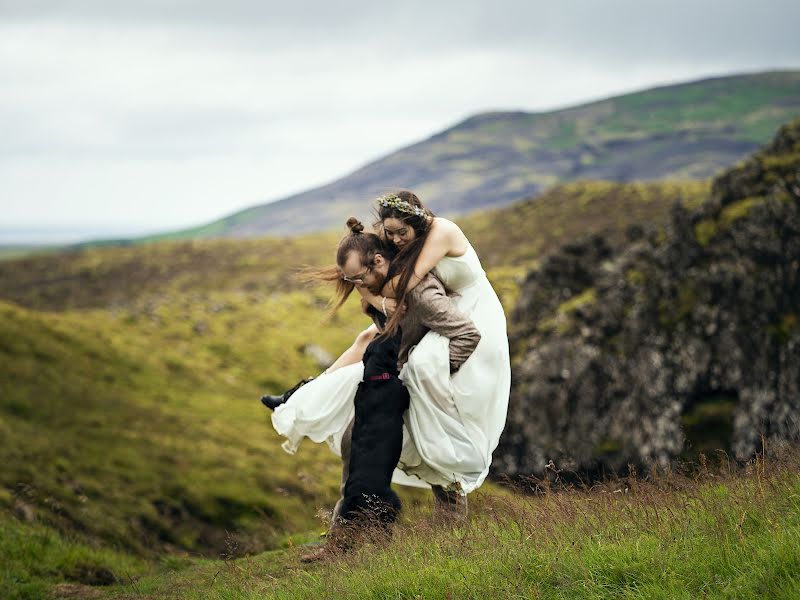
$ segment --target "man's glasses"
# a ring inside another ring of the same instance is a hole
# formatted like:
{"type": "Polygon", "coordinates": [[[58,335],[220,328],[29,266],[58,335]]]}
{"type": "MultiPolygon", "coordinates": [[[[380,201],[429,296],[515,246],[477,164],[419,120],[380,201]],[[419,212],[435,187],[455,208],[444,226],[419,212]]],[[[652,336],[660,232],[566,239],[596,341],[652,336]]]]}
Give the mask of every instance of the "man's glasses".
{"type": "Polygon", "coordinates": [[[369,266],[365,271],[353,277],[349,277],[345,275],[341,276],[342,280],[355,284],[363,284],[365,276],[372,270],[372,266],[369,266]]]}

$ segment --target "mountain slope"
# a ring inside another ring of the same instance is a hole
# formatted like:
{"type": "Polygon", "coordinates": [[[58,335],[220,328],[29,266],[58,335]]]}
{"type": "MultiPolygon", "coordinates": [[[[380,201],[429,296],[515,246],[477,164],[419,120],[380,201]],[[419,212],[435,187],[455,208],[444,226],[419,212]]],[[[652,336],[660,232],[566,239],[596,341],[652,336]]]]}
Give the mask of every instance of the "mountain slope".
{"type": "Polygon", "coordinates": [[[371,198],[401,186],[416,191],[438,214],[453,215],[474,209],[503,205],[538,193],[556,183],[587,179],[605,179],[614,181],[707,178],[740,160],[769,140],[776,128],[800,114],[800,70],[724,77],[662,87],[547,113],[500,112],[477,115],[430,138],[383,157],[330,184],[270,204],[253,207],[207,225],[149,239],[200,237],[241,237],[271,234],[283,235],[338,227],[352,214],[368,218],[371,198]]]}
{"type": "Polygon", "coordinates": [[[37,521],[89,540],[141,554],[157,553],[170,548],[217,555],[230,543],[252,550],[278,545],[286,532],[313,527],[317,522],[309,504],[330,504],[336,496],[337,459],[327,451],[310,443],[296,459],[284,455],[257,399],[265,388],[276,390],[318,368],[297,346],[314,337],[323,345],[340,345],[354,334],[350,330],[317,332],[314,323],[298,320],[289,331],[274,335],[289,313],[309,311],[311,299],[292,297],[251,302],[230,297],[216,322],[202,321],[202,304],[189,309],[164,304],[150,313],[93,311],[39,313],[0,301],[0,498],[0,505],[24,520],[37,521]],[[205,331],[198,323],[208,328],[225,328],[224,332],[205,331]]]}

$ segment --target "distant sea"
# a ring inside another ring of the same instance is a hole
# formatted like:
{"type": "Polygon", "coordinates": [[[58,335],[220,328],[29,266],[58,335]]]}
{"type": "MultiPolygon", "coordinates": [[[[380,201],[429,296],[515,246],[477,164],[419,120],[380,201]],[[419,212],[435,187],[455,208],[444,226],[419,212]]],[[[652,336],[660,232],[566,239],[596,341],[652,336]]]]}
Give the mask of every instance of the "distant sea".
{"type": "Polygon", "coordinates": [[[40,246],[68,244],[93,240],[110,239],[137,237],[156,232],[158,228],[142,226],[122,226],[118,225],[106,226],[22,226],[16,227],[2,225],[0,229],[0,246],[40,246]]]}

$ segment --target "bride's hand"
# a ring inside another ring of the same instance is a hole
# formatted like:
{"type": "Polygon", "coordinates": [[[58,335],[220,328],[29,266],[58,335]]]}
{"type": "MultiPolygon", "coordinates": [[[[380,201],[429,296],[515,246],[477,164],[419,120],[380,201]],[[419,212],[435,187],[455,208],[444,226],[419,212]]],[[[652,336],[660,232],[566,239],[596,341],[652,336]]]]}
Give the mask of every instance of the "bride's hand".
{"type": "Polygon", "coordinates": [[[382,301],[382,308],[384,309],[384,313],[387,317],[391,317],[397,309],[397,301],[393,298],[385,297],[382,301]]]}
{"type": "Polygon", "coordinates": [[[396,313],[399,313],[399,318],[402,319],[407,309],[407,305],[404,303],[398,306],[396,300],[391,298],[387,298],[386,302],[386,306],[387,310],[385,314],[390,318],[396,313]]]}

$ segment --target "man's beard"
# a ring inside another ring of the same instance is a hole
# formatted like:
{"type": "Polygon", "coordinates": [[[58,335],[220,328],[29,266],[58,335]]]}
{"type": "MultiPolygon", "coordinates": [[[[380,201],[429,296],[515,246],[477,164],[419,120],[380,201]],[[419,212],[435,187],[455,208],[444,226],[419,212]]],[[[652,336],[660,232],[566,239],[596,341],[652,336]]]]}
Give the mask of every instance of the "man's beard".
{"type": "Polygon", "coordinates": [[[379,281],[367,286],[369,292],[375,295],[380,295],[386,280],[385,277],[379,281]]]}

